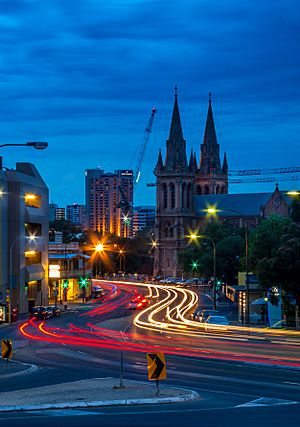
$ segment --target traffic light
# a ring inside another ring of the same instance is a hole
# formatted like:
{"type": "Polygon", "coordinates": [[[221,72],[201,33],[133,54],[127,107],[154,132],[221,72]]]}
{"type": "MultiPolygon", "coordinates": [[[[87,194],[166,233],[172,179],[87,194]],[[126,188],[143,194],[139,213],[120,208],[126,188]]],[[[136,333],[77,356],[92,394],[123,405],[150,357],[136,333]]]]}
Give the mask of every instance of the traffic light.
{"type": "Polygon", "coordinates": [[[68,288],[69,284],[69,280],[68,279],[64,279],[63,282],[63,288],[66,289],[68,288]]]}
{"type": "Polygon", "coordinates": [[[216,280],[216,290],[220,290],[221,288],[221,286],[222,282],[220,280],[216,280]]]}
{"type": "Polygon", "coordinates": [[[192,270],[197,270],[199,266],[199,265],[198,261],[192,261],[191,266],[192,266],[192,270]]]}
{"type": "Polygon", "coordinates": [[[86,277],[80,277],[79,282],[80,288],[87,288],[88,284],[88,278],[86,277]]]}

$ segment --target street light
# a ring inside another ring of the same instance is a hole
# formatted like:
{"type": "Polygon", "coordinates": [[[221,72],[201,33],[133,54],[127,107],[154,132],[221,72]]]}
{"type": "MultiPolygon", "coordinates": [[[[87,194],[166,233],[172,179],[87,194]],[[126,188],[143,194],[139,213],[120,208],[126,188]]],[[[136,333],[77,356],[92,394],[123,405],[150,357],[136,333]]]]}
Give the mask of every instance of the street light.
{"type": "Polygon", "coordinates": [[[201,238],[211,241],[211,242],[213,246],[213,300],[214,310],[216,310],[216,305],[217,307],[216,300],[216,255],[216,245],[214,241],[210,236],[206,235],[197,235],[196,233],[192,233],[189,237],[191,238],[189,239],[195,240],[198,238],[203,239],[201,238]]]}
{"type": "Polygon", "coordinates": [[[124,271],[124,275],[125,273],[125,251],[122,249],[119,250],[120,258],[119,270],[122,271],[122,257],[124,257],[124,263],[123,261],[124,271]]]}
{"type": "Polygon", "coordinates": [[[98,252],[100,262],[99,263],[99,272],[101,277],[101,254],[104,250],[104,246],[101,242],[97,242],[99,243],[95,246],[95,250],[97,254],[98,252]]]}
{"type": "Polygon", "coordinates": [[[47,148],[48,146],[48,142],[45,142],[38,141],[34,142],[29,142],[17,144],[18,143],[9,143],[0,145],[0,148],[7,146],[27,146],[32,147],[38,150],[42,150],[47,148]]]}
{"type": "MultiPolygon", "coordinates": [[[[246,302],[247,306],[246,315],[246,321],[249,325],[250,317],[250,300],[249,296],[250,292],[249,287],[249,255],[248,234],[248,227],[246,222],[244,222],[245,236],[245,250],[246,272],[246,292],[247,298],[246,302]]],[[[245,216],[239,211],[235,209],[227,208],[219,210],[213,207],[208,207],[210,208],[205,209],[206,212],[215,216],[218,212],[227,211],[235,213],[240,216],[241,219],[245,216]]]]}

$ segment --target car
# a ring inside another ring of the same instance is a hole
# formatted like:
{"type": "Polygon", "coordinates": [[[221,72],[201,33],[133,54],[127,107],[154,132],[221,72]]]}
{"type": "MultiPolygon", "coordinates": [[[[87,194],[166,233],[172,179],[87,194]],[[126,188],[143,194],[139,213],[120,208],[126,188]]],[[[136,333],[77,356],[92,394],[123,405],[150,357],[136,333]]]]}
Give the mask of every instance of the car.
{"type": "Polygon", "coordinates": [[[197,320],[202,323],[204,323],[207,319],[210,316],[214,315],[218,315],[221,313],[217,310],[211,309],[207,309],[205,310],[201,310],[198,316],[197,315],[197,320]]]}
{"type": "Polygon", "coordinates": [[[99,298],[105,295],[105,293],[104,289],[100,286],[93,286],[92,291],[92,297],[95,299],[99,298]]]}
{"type": "Polygon", "coordinates": [[[196,321],[199,321],[199,317],[200,313],[204,310],[202,310],[199,308],[198,308],[191,314],[191,318],[196,321]]]}
{"type": "Polygon", "coordinates": [[[36,306],[31,309],[31,313],[30,316],[31,318],[35,318],[41,320],[45,320],[50,318],[51,317],[52,317],[49,311],[45,309],[47,308],[43,306],[36,306]]]}
{"type": "Polygon", "coordinates": [[[229,323],[226,317],[224,316],[215,315],[211,315],[206,319],[205,324],[205,331],[207,332],[211,331],[212,332],[220,332],[227,331],[228,329],[229,323]]]}
{"type": "Polygon", "coordinates": [[[52,313],[52,316],[50,317],[59,317],[61,314],[61,310],[57,307],[53,305],[54,306],[46,306],[45,309],[51,313],[52,313]]]}
{"type": "Polygon", "coordinates": [[[138,294],[134,296],[129,303],[128,306],[129,309],[141,309],[146,306],[150,304],[150,303],[149,299],[140,294],[138,294]]]}

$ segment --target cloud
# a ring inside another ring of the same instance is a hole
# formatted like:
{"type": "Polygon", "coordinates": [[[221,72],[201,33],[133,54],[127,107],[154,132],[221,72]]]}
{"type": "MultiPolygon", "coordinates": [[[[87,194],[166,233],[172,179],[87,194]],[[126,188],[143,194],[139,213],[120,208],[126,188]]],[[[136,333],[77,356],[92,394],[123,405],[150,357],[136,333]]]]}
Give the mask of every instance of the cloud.
{"type": "MultiPolygon", "coordinates": [[[[235,169],[280,165],[285,155],[286,166],[295,164],[299,130],[299,100],[300,90],[298,82],[300,63],[299,4],[291,0],[284,2],[277,0],[271,2],[190,0],[184,3],[180,1],[112,0],[106,3],[93,0],[53,0],[47,3],[36,0],[3,0],[1,4],[0,25],[1,32],[0,49],[0,122],[3,139],[8,142],[19,142],[23,139],[47,138],[50,150],[42,156],[28,154],[28,158],[36,159],[48,183],[53,198],[61,204],[69,203],[61,177],[51,173],[54,164],[69,177],[68,186],[83,200],[83,170],[100,161],[108,171],[127,166],[142,136],[153,105],[157,106],[155,141],[146,154],[143,166],[146,181],[153,181],[152,171],[157,157],[158,147],[164,148],[169,129],[173,100],[173,88],[176,83],[179,87],[179,101],[184,134],[189,148],[193,147],[198,151],[203,135],[207,106],[207,94],[210,89],[213,93],[213,106],[221,151],[227,151],[229,166],[235,169]],[[80,162],[81,173],[73,175],[73,167],[80,162]]],[[[138,190],[140,203],[144,203],[144,197],[154,203],[153,190],[138,190]]],[[[7,161],[12,163],[17,156],[6,150],[7,161]]],[[[27,158],[26,150],[21,150],[23,158],[27,158]]]]}

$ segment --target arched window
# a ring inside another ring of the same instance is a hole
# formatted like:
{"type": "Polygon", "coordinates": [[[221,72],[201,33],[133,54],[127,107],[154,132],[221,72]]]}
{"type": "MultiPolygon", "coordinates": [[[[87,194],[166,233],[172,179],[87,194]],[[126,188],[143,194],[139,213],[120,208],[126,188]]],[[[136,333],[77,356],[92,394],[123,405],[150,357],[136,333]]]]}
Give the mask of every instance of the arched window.
{"type": "Polygon", "coordinates": [[[217,185],[216,188],[216,194],[220,194],[221,193],[220,189],[221,191],[220,185],[217,185]]]}
{"type": "Polygon", "coordinates": [[[221,190],[221,194],[226,194],[226,187],[224,186],[222,186],[221,190]]]}
{"type": "Polygon", "coordinates": [[[169,237],[172,238],[174,237],[174,232],[173,227],[170,227],[169,230],[169,237]]]}
{"type": "Polygon", "coordinates": [[[183,208],[185,207],[186,193],[187,188],[186,183],[183,183],[182,186],[182,192],[181,203],[181,207],[183,208]]]}
{"type": "Polygon", "coordinates": [[[164,184],[162,185],[163,199],[163,208],[167,208],[168,207],[167,186],[168,185],[164,184]]]}
{"type": "Polygon", "coordinates": [[[190,182],[187,187],[187,208],[191,208],[192,204],[192,185],[190,182]]]}
{"type": "Polygon", "coordinates": [[[169,186],[170,194],[170,206],[171,208],[175,208],[175,186],[172,182],[169,186]]]}
{"type": "Polygon", "coordinates": [[[205,194],[208,195],[209,195],[209,186],[207,185],[205,185],[205,194]]]}
{"type": "Polygon", "coordinates": [[[164,231],[164,237],[168,238],[169,234],[168,232],[169,230],[168,224],[166,224],[164,231]]]}
{"type": "Polygon", "coordinates": [[[197,185],[196,190],[196,195],[202,195],[202,187],[199,185],[197,185]]]}

